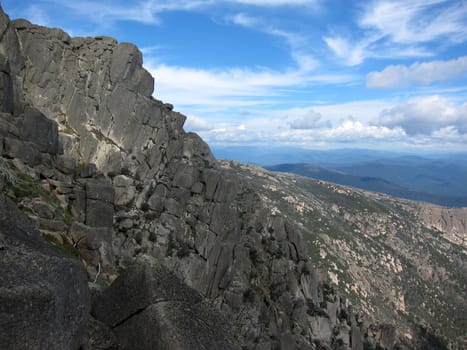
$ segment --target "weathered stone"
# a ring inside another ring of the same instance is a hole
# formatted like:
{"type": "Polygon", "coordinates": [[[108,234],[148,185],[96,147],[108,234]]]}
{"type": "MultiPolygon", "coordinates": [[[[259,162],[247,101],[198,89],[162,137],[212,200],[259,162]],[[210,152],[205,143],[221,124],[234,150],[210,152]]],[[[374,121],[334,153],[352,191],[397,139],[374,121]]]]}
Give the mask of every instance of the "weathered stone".
{"type": "Polygon", "coordinates": [[[37,200],[32,203],[32,209],[36,215],[40,217],[40,218],[49,219],[49,220],[54,218],[55,214],[54,212],[55,212],[54,208],[52,207],[48,204],[42,201],[37,201],[37,200]]]}
{"type": "MultiPolygon", "coordinates": [[[[9,67],[4,67],[0,73],[0,112],[12,113],[13,109],[13,93],[11,80],[9,75],[4,72],[5,68],[9,69],[9,67]]],[[[0,54],[0,63],[2,66],[7,59],[0,54]]]]}
{"type": "Polygon", "coordinates": [[[12,114],[8,113],[1,113],[0,111],[0,136],[8,137],[19,138],[21,137],[21,133],[17,125],[17,119],[16,121],[12,114]]]}
{"type": "Polygon", "coordinates": [[[204,186],[201,182],[197,182],[192,186],[191,191],[194,194],[201,194],[204,188],[204,186]]]}
{"type": "Polygon", "coordinates": [[[95,164],[91,163],[84,163],[80,168],[80,174],[79,172],[80,177],[84,178],[88,178],[93,177],[95,176],[97,172],[97,168],[95,164]]]}
{"type": "Polygon", "coordinates": [[[82,345],[81,350],[124,350],[122,346],[118,342],[112,330],[108,326],[90,316],[86,331],[84,344],[82,345]]]}
{"type": "Polygon", "coordinates": [[[352,350],[362,350],[364,349],[363,344],[363,340],[361,332],[359,327],[357,327],[353,326],[351,332],[351,340],[352,350]]]}
{"type": "Polygon", "coordinates": [[[114,208],[113,204],[99,200],[91,199],[86,199],[86,217],[85,221],[86,225],[94,227],[112,227],[113,223],[114,208]]]}
{"type": "Polygon", "coordinates": [[[194,174],[194,170],[191,166],[182,165],[176,172],[174,176],[173,185],[176,187],[192,188],[191,187],[193,183],[194,174]]]}
{"type": "Polygon", "coordinates": [[[394,326],[387,324],[383,324],[378,327],[378,333],[377,337],[378,343],[381,349],[387,350],[391,350],[393,349],[396,342],[397,338],[396,330],[394,326]]]}
{"type": "Polygon", "coordinates": [[[75,173],[76,167],[77,166],[75,158],[64,156],[58,156],[56,160],[56,165],[57,169],[61,171],[63,173],[68,175],[72,175],[75,173]]]}
{"type": "Polygon", "coordinates": [[[44,230],[51,231],[60,232],[64,232],[66,227],[65,221],[61,220],[52,220],[41,218],[40,217],[38,221],[39,225],[39,228],[44,230]]]}
{"type": "Polygon", "coordinates": [[[39,152],[36,148],[35,144],[28,142],[24,142],[20,140],[6,137],[3,143],[4,147],[3,154],[10,158],[19,158],[27,164],[31,166],[35,166],[41,163],[41,156],[39,152]]]}
{"type": "Polygon", "coordinates": [[[119,340],[128,347],[144,350],[156,349],[167,350],[181,350],[204,349],[209,350],[228,349],[239,349],[235,345],[230,334],[231,330],[227,328],[225,319],[209,305],[205,303],[199,303],[172,301],[162,301],[151,305],[115,328],[119,340]]]}
{"type": "Polygon", "coordinates": [[[117,175],[113,180],[114,187],[115,191],[115,205],[120,206],[125,206],[132,202],[136,194],[136,188],[134,185],[134,180],[124,175],[117,175]]]}
{"type": "Polygon", "coordinates": [[[86,187],[85,185],[86,193],[86,198],[101,201],[109,203],[113,203],[115,194],[114,189],[110,182],[103,178],[101,179],[94,179],[86,181],[86,187]]]}
{"type": "Polygon", "coordinates": [[[156,188],[154,192],[150,197],[148,201],[149,208],[155,211],[162,211],[163,209],[167,194],[167,189],[165,185],[160,184],[156,186],[156,188]]]}
{"type": "Polygon", "coordinates": [[[95,250],[99,249],[102,245],[106,245],[110,246],[112,239],[112,232],[110,228],[100,227],[91,227],[74,221],[70,229],[70,234],[74,243],[76,243],[78,248],[84,247],[91,250],[95,250]]]}
{"type": "Polygon", "coordinates": [[[79,222],[84,222],[86,218],[86,195],[85,190],[81,188],[76,186],[73,191],[73,197],[67,197],[70,199],[69,204],[70,211],[74,218],[79,222]]]}
{"type": "Polygon", "coordinates": [[[94,313],[97,318],[113,328],[119,340],[122,344],[143,350],[148,349],[195,349],[199,348],[212,349],[234,349],[230,327],[225,319],[214,309],[207,304],[203,303],[200,295],[192,289],[188,287],[162,265],[149,257],[140,259],[117,279],[95,302],[94,313]]]}
{"type": "Polygon", "coordinates": [[[121,81],[123,81],[137,92],[145,96],[150,96],[153,91],[153,86],[154,82],[152,76],[146,71],[142,69],[142,56],[140,51],[133,44],[127,43],[120,43],[114,50],[111,63],[110,72],[111,81],[115,84],[121,81]]]}
{"type": "Polygon", "coordinates": [[[54,121],[50,120],[37,110],[27,106],[24,113],[24,118],[22,130],[24,139],[35,144],[37,148],[40,152],[44,152],[52,154],[58,154],[60,150],[59,148],[58,127],[54,121]]]}
{"type": "Polygon", "coordinates": [[[0,245],[3,247],[0,252],[0,312],[1,316],[0,331],[3,348],[12,350],[19,349],[58,349],[78,349],[82,342],[90,308],[89,293],[85,271],[80,262],[47,244],[40,238],[40,234],[29,226],[27,218],[15,208],[14,204],[0,194],[0,245]]]}

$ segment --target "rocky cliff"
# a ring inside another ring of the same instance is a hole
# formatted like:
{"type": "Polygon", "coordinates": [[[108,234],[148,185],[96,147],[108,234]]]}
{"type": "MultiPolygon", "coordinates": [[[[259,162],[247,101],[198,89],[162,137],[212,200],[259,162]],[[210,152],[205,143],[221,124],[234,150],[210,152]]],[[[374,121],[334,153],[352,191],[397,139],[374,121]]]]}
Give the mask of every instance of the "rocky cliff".
{"type": "Polygon", "coordinates": [[[241,349],[347,349],[413,347],[415,343],[404,343],[390,325],[365,327],[348,302],[320,279],[308,255],[308,249],[295,225],[269,205],[249,181],[220,166],[205,143],[197,135],[183,131],[184,116],[174,111],[173,106],[153,99],[153,78],[142,67],[142,57],[136,46],[105,37],[71,38],[61,30],[40,27],[23,20],[10,21],[2,11],[0,17],[0,187],[8,200],[10,211],[18,218],[20,208],[32,221],[28,232],[37,240],[30,249],[57,259],[38,267],[33,252],[22,252],[22,271],[31,281],[24,285],[12,278],[9,255],[24,239],[17,234],[23,219],[0,224],[0,273],[6,280],[1,289],[0,339],[12,349],[241,349]],[[59,340],[51,329],[27,326],[43,323],[59,325],[68,332],[59,340]],[[15,310],[17,303],[30,304],[33,299],[38,306],[19,314],[15,310]],[[72,300],[63,295],[64,286],[75,285],[72,300]],[[52,291],[42,298],[34,292],[49,284],[52,291]],[[86,270],[88,283],[81,277],[86,270]]]}

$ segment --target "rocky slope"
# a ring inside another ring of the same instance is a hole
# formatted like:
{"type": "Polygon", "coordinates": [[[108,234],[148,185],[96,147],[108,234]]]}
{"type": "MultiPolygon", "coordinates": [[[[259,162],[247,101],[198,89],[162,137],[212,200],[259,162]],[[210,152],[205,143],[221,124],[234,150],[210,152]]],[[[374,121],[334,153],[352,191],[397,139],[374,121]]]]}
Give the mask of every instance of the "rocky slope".
{"type": "Polygon", "coordinates": [[[364,313],[372,321],[378,320],[396,324],[399,330],[411,337],[414,324],[428,325],[458,345],[465,344],[465,331],[467,324],[465,313],[459,310],[466,310],[467,254],[466,230],[467,208],[450,209],[420,202],[406,201],[379,194],[336,185],[291,174],[269,172],[260,168],[223,160],[223,167],[234,171],[240,176],[248,178],[255,188],[276,212],[294,222],[308,244],[308,249],[314,265],[337,290],[351,300],[356,308],[364,313]]]}
{"type": "Polygon", "coordinates": [[[414,348],[431,343],[426,333],[412,341],[404,341],[390,325],[366,327],[352,311],[352,307],[327,284],[321,282],[300,233],[290,221],[276,210],[248,180],[223,167],[215,160],[206,144],[197,135],[183,131],[184,116],[174,111],[172,106],[153,99],[153,79],[142,67],[141,53],[130,43],[117,43],[113,38],[71,38],[61,30],[35,26],[24,20],[11,21],[0,11],[0,186],[8,204],[1,217],[15,219],[0,221],[0,274],[7,279],[0,289],[0,341],[11,349],[218,349],[313,349],[414,348]],[[51,249],[64,269],[36,266],[32,251],[21,252],[24,278],[32,280],[24,287],[9,274],[9,254],[22,244],[17,232],[22,226],[21,210],[33,221],[26,232],[40,243],[31,244],[34,251],[47,252],[51,249]],[[71,278],[80,292],[71,302],[60,292],[50,292],[43,298],[36,298],[35,290],[44,290],[61,291],[71,278]],[[49,329],[25,327],[45,315],[44,321],[59,325],[66,335],[59,342],[49,329]],[[20,315],[14,307],[20,303],[29,304],[33,299],[37,306],[20,315]],[[87,273],[88,283],[79,277],[84,268],[87,273]],[[38,275],[27,264],[34,265],[44,276],[38,275]]]}

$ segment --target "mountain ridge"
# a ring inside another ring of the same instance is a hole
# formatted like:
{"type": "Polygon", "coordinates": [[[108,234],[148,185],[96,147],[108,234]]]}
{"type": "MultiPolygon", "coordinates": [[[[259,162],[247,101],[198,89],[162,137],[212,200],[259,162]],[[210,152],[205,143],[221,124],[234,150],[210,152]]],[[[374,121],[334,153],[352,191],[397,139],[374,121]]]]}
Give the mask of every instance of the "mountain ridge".
{"type": "Polygon", "coordinates": [[[294,173],[300,175],[321,180],[332,182],[338,184],[386,194],[401,198],[427,202],[444,206],[453,207],[467,207],[467,197],[460,195],[456,196],[452,196],[434,193],[417,191],[399,185],[382,178],[365,175],[353,175],[346,171],[352,171],[359,174],[363,173],[354,169],[355,165],[351,166],[339,167],[332,169],[306,163],[286,163],[264,167],[267,169],[273,171],[294,173]]]}
{"type": "Polygon", "coordinates": [[[249,178],[251,183],[277,212],[294,222],[307,243],[315,268],[323,271],[324,278],[336,287],[341,294],[351,299],[356,308],[368,314],[398,325],[403,331],[411,321],[408,316],[419,318],[417,322],[436,324],[435,328],[450,332],[456,328],[461,343],[466,321],[461,315],[455,318],[456,310],[465,308],[465,256],[467,252],[467,208],[446,208],[427,203],[396,199],[386,195],[342,186],[293,174],[271,172],[256,166],[242,164],[232,161],[222,161],[223,166],[249,178]],[[430,300],[430,304],[422,302],[423,298],[430,300]],[[446,314],[444,308],[453,308],[446,314]],[[426,312],[431,307],[437,309],[426,312]],[[450,324],[455,319],[456,326],[450,324]]]}
{"type": "Polygon", "coordinates": [[[288,219],[278,214],[251,185],[246,177],[240,177],[215,160],[208,146],[197,135],[183,131],[184,116],[174,111],[173,106],[152,98],[154,80],[142,66],[142,55],[134,45],[106,37],[72,38],[62,31],[34,25],[24,20],[12,21],[0,10],[0,85],[1,97],[0,152],[0,185],[3,209],[0,218],[0,266],[7,288],[0,293],[1,314],[8,318],[8,322],[0,322],[2,341],[12,349],[116,349],[137,347],[144,350],[159,347],[170,349],[216,348],[269,349],[314,349],[413,348],[430,344],[430,327],[415,331],[412,339],[406,338],[389,325],[367,325],[352,310],[352,306],[329,285],[321,281],[309,258],[302,237],[288,219]],[[72,281],[83,290],[83,298],[75,300],[79,314],[62,302],[66,291],[64,272],[36,263],[51,282],[45,285],[28,266],[34,246],[29,237],[35,237],[41,246],[47,243],[62,264],[75,266],[88,281],[77,278],[72,281]],[[56,325],[68,335],[57,340],[43,328],[21,326],[34,324],[38,320],[56,325]],[[4,259],[4,251],[23,258],[9,260],[22,270],[24,278],[19,282],[4,259]],[[15,308],[32,303],[27,314],[18,314],[15,308]],[[40,285],[45,288],[40,298],[33,299],[30,291],[40,290],[40,285]],[[23,236],[16,238],[16,228],[22,228],[23,236]],[[23,226],[26,214],[32,225],[23,226]]]}

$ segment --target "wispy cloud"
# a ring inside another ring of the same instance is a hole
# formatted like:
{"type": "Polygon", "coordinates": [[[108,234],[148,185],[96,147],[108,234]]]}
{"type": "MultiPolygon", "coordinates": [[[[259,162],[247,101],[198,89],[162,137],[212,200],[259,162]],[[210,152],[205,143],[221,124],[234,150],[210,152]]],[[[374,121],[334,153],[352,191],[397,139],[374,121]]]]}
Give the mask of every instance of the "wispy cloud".
{"type": "Polygon", "coordinates": [[[32,5],[25,10],[25,14],[29,21],[35,24],[41,25],[44,26],[50,26],[51,21],[49,16],[45,10],[40,7],[36,5],[32,5]]]}
{"type": "Polygon", "coordinates": [[[54,3],[59,4],[72,10],[81,15],[85,15],[97,22],[104,20],[107,21],[131,21],[149,24],[154,24],[159,23],[159,19],[158,15],[164,12],[182,10],[193,10],[217,6],[223,3],[232,3],[248,5],[257,7],[298,6],[309,6],[318,3],[314,0],[222,0],[218,1],[214,0],[145,0],[130,2],[118,0],[114,1],[107,0],[99,1],[93,1],[85,0],[81,1],[61,0],[40,0],[37,4],[54,3]]]}
{"type": "Polygon", "coordinates": [[[331,36],[325,37],[323,39],[327,45],[333,52],[343,63],[345,65],[353,66],[362,63],[366,55],[365,50],[368,45],[369,44],[365,42],[353,43],[346,39],[340,36],[331,36]]]}
{"type": "Polygon", "coordinates": [[[230,0],[229,2],[239,3],[244,4],[259,6],[307,6],[314,5],[319,1],[315,0],[230,0]]]}
{"type": "Polygon", "coordinates": [[[461,41],[467,41],[467,4],[463,1],[431,0],[414,0],[410,1],[400,0],[383,0],[371,2],[368,6],[364,14],[360,20],[360,25],[369,29],[376,30],[385,36],[389,37],[392,42],[407,44],[424,42],[428,42],[442,37],[446,40],[461,41]]]}
{"type": "Polygon", "coordinates": [[[269,35],[277,37],[284,40],[290,51],[290,56],[297,64],[300,70],[307,71],[314,70],[318,65],[318,61],[310,52],[307,48],[308,45],[306,37],[298,33],[285,30],[278,28],[271,24],[269,20],[267,19],[256,17],[243,13],[238,13],[231,16],[227,16],[226,20],[230,23],[265,33],[269,35]]]}
{"type": "Polygon", "coordinates": [[[161,5],[155,6],[153,1],[139,2],[132,4],[128,4],[111,1],[102,1],[100,2],[83,0],[85,1],[54,0],[50,0],[47,2],[55,3],[70,10],[72,10],[75,15],[85,16],[97,23],[102,23],[103,20],[108,25],[116,21],[131,21],[149,24],[154,24],[160,22],[156,15],[165,8],[161,5]]]}
{"type": "Polygon", "coordinates": [[[417,62],[409,66],[403,65],[391,65],[387,67],[382,71],[369,73],[367,77],[367,86],[373,88],[383,88],[406,87],[412,84],[417,83],[427,85],[434,82],[450,80],[454,78],[458,78],[467,72],[467,56],[463,56],[455,59],[445,61],[417,62]]]}
{"type": "Polygon", "coordinates": [[[377,0],[369,2],[364,9],[361,16],[356,20],[356,30],[361,32],[356,39],[351,39],[342,34],[334,33],[323,37],[324,41],[335,56],[339,58],[342,64],[351,66],[361,64],[368,58],[393,58],[428,57],[434,55],[433,48],[428,48],[426,45],[435,43],[440,46],[447,46],[461,43],[467,41],[467,4],[463,1],[431,0],[415,0],[411,1],[399,0],[377,0]]]}
{"type": "Polygon", "coordinates": [[[178,105],[184,105],[239,106],[273,104],[272,99],[279,99],[287,96],[286,88],[293,88],[310,84],[342,84],[351,82],[356,78],[352,75],[340,74],[313,74],[298,68],[292,68],[281,71],[265,69],[232,68],[216,69],[199,69],[161,64],[147,60],[146,67],[156,79],[155,96],[160,99],[169,100],[178,105]]]}

